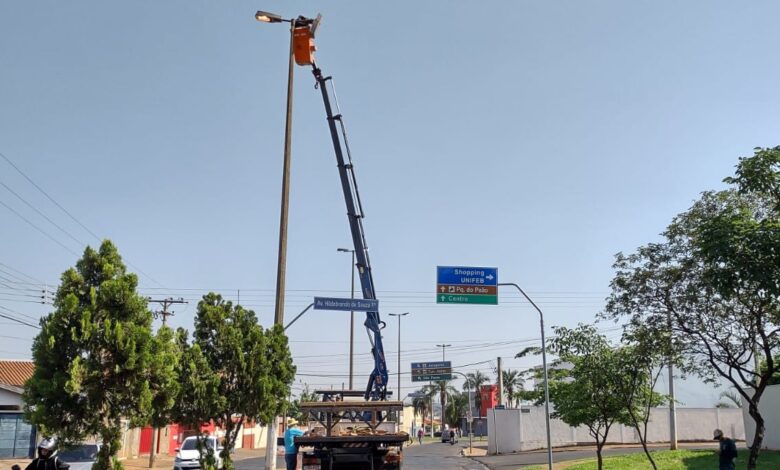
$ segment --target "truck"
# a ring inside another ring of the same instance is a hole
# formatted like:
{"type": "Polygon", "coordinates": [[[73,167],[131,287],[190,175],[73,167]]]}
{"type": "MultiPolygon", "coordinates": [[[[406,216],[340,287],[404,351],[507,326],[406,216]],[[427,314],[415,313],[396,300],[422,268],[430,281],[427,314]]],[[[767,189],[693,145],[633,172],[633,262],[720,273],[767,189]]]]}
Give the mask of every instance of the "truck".
{"type": "MultiPolygon", "coordinates": [[[[398,420],[392,422],[389,418],[402,412],[404,402],[389,400],[391,393],[387,390],[388,374],[382,340],[381,331],[385,326],[377,311],[368,311],[364,323],[371,341],[374,366],[364,390],[318,391],[319,401],[300,403],[302,413],[308,414],[312,429],[305,435],[294,439],[295,444],[304,448],[302,464],[304,470],[362,469],[379,470],[401,470],[403,461],[402,454],[403,446],[409,439],[409,435],[398,428],[398,420]]],[[[343,119],[336,102],[336,113],[331,101],[329,88],[332,84],[332,77],[324,75],[314,60],[314,34],[320,17],[315,20],[300,17],[293,22],[294,59],[298,65],[310,65],[324,104],[327,122],[336,158],[339,175],[344,197],[363,299],[377,299],[362,220],[364,215],[343,119]]]]}

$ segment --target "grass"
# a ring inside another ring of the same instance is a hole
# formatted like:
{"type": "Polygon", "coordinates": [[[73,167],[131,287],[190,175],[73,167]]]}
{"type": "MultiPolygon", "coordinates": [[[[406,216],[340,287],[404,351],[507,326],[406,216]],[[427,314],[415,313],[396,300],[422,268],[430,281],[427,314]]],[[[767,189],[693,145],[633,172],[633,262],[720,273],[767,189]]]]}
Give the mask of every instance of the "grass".
{"type": "MultiPolygon", "coordinates": [[[[718,456],[711,450],[678,450],[674,451],[659,451],[651,452],[659,470],[710,470],[718,468],[718,456]]],[[[629,455],[609,457],[604,458],[604,470],[652,470],[652,468],[643,452],[629,455]]],[[[780,469],[780,452],[762,451],[759,457],[757,468],[762,469],[780,469]]],[[[597,465],[595,457],[593,459],[583,460],[566,467],[566,470],[597,470],[597,465]]],[[[739,456],[737,462],[737,468],[745,468],[747,459],[749,454],[747,449],[739,449],[739,456]]],[[[547,467],[537,466],[528,468],[528,470],[542,470],[547,467]]]]}

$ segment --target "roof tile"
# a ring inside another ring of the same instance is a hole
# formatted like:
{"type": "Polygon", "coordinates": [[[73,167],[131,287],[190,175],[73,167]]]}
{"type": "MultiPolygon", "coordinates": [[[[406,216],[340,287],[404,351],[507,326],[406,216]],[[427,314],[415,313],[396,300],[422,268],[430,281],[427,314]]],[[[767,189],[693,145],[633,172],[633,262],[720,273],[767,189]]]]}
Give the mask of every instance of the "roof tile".
{"type": "Polygon", "coordinates": [[[23,387],[25,382],[33,376],[34,364],[32,361],[13,360],[0,360],[0,383],[19,387],[23,387]]]}

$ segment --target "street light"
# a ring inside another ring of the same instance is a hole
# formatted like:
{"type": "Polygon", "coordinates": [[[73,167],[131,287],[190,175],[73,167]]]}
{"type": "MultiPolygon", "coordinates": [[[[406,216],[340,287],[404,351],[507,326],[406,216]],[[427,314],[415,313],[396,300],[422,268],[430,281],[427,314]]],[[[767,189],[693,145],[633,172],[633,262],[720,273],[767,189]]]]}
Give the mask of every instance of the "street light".
{"type": "MultiPolygon", "coordinates": [[[[354,349],[354,311],[350,311],[350,337],[349,360],[349,390],[353,390],[353,371],[354,349]]],[[[355,267],[356,263],[355,258],[355,249],[337,248],[337,252],[352,253],[351,276],[351,298],[355,299],[355,267]]]]}
{"type": "Polygon", "coordinates": [[[397,395],[401,400],[401,362],[400,358],[401,352],[401,317],[405,316],[409,314],[409,311],[404,313],[389,313],[390,316],[394,316],[398,317],[398,351],[397,355],[398,357],[398,361],[397,378],[398,376],[397,385],[397,395]]]}
{"type": "MultiPolygon", "coordinates": [[[[271,23],[290,22],[290,39],[288,67],[287,97],[283,168],[278,253],[274,324],[283,325],[284,319],[284,309],[286,266],[290,179],[293,88],[294,66],[294,35],[295,27],[299,24],[312,24],[311,20],[301,17],[289,20],[283,18],[279,15],[262,11],[257,11],[254,18],[260,22],[271,23]]],[[[267,437],[267,449],[274,449],[276,445],[276,434],[277,420],[273,419],[269,426],[267,437]]],[[[273,470],[276,465],[276,452],[269,452],[265,464],[266,470],[273,470]]]]}
{"type": "Polygon", "coordinates": [[[536,310],[539,314],[540,318],[541,341],[544,376],[545,410],[548,465],[549,470],[552,470],[553,466],[553,460],[551,446],[550,415],[549,410],[549,391],[548,374],[546,356],[546,350],[545,335],[543,313],[539,308],[521,288],[516,283],[498,283],[497,286],[510,286],[516,288],[528,301],[536,310]]]}
{"type": "MultiPolygon", "coordinates": [[[[446,404],[446,395],[445,386],[443,386],[440,392],[441,412],[441,429],[443,433],[446,412],[445,408],[446,404]]],[[[451,344],[437,344],[436,347],[442,347],[442,361],[445,361],[445,352],[446,348],[452,346],[451,344]]],[[[446,381],[443,382],[446,384],[446,381]]]]}

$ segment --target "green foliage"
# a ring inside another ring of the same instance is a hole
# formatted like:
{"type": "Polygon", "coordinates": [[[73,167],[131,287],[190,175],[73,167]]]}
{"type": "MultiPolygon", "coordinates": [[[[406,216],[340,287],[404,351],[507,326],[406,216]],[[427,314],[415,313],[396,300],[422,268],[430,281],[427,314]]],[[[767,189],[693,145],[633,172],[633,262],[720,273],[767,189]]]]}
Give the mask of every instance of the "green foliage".
{"type": "Polygon", "coordinates": [[[600,468],[602,448],[607,439],[609,431],[614,423],[628,421],[624,400],[620,397],[622,374],[624,374],[619,357],[620,352],[612,348],[605,337],[597,332],[594,326],[581,324],[576,328],[554,327],[555,337],[549,342],[549,349],[561,359],[561,367],[549,374],[550,399],[555,409],[553,416],[559,418],[571,426],[585,426],[596,442],[598,459],[600,468]]]}
{"type": "Polygon", "coordinates": [[[174,414],[180,421],[197,427],[202,423],[212,421],[225,430],[225,444],[221,456],[227,470],[233,469],[230,453],[235,444],[241,424],[247,419],[265,424],[284,411],[295,372],[284,331],[280,325],[264,331],[253,312],[225,300],[219,294],[209,293],[198,304],[192,345],[188,344],[186,333],[179,331],[178,342],[182,358],[179,371],[182,388],[174,414]]]}
{"type": "Polygon", "coordinates": [[[180,357],[180,350],[175,340],[175,332],[167,326],[162,326],[157,332],[151,344],[151,358],[148,371],[150,376],[149,381],[152,394],[152,407],[150,415],[150,424],[157,429],[163,427],[171,422],[173,409],[180,390],[179,377],[178,373],[180,357]]]}
{"type": "Polygon", "coordinates": [[[703,193],[690,209],[674,218],[664,233],[662,242],[642,246],[632,255],[617,254],[615,265],[616,275],[612,282],[612,294],[608,300],[607,317],[626,319],[633,325],[642,325],[659,336],[671,334],[668,347],[686,372],[698,374],[707,380],[726,379],[733,385],[747,405],[757,427],[747,468],[755,468],[765,428],[758,404],[766,387],[780,368],[773,356],[780,346],[780,207],[780,147],[757,149],[752,157],[740,159],[735,177],[724,180],[736,187],[724,191],[703,193]],[[767,366],[756,371],[754,367],[756,353],[767,366]]]}
{"type": "Polygon", "coordinates": [[[308,384],[304,384],[304,387],[298,399],[296,399],[289,403],[287,410],[287,416],[294,418],[299,422],[305,422],[309,420],[307,414],[301,412],[300,407],[300,403],[317,401],[317,395],[309,388],[308,384]]]}
{"type": "MultiPolygon", "coordinates": [[[[512,406],[513,402],[515,407],[519,406],[520,397],[526,396],[523,394],[518,393],[524,390],[525,373],[517,370],[508,369],[502,371],[504,400],[505,399],[508,405],[512,406]]],[[[495,384],[498,385],[498,379],[495,384]]]]}
{"type": "Polygon", "coordinates": [[[468,394],[455,392],[450,394],[447,404],[445,416],[446,418],[446,423],[451,427],[460,427],[461,417],[465,417],[467,413],[468,403],[468,394]]]}
{"type": "Polygon", "coordinates": [[[487,384],[490,380],[488,376],[479,371],[466,374],[466,380],[464,381],[463,390],[466,391],[471,390],[474,401],[474,405],[477,410],[477,413],[480,413],[481,407],[481,395],[480,390],[481,386],[487,384]]]}
{"type": "Polygon", "coordinates": [[[137,294],[137,276],[128,273],[115,246],[106,239],[97,252],[88,246],[75,267],[63,272],[54,302],[55,311],[42,319],[40,332],[33,342],[34,375],[26,385],[24,395],[26,418],[45,433],[57,435],[64,442],[77,442],[89,436],[99,436],[103,443],[94,470],[122,468],[115,456],[120,447],[121,419],[128,419],[133,427],[149,422],[154,395],[150,382],[150,368],[153,364],[154,340],[151,329],[152,318],[144,298],[137,294]]]}

